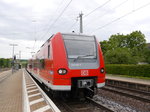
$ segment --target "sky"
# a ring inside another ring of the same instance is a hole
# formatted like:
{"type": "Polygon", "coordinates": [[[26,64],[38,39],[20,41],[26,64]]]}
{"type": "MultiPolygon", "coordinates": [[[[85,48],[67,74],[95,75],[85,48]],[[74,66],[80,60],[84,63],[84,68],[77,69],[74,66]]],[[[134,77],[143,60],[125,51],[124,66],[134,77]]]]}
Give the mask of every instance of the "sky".
{"type": "Polygon", "coordinates": [[[134,31],[139,30],[144,34],[148,44],[150,41],[150,14],[147,12],[150,11],[150,0],[0,0],[0,58],[11,58],[12,56],[13,47],[9,44],[18,44],[14,48],[14,53],[19,59],[19,50],[21,53],[21,59],[27,59],[31,58],[31,55],[35,53],[39,50],[41,45],[53,34],[56,34],[57,32],[68,33],[75,31],[75,33],[79,33],[79,14],[83,12],[83,33],[90,35],[95,35],[98,41],[108,40],[111,35],[119,33],[122,34],[128,34],[134,31]]]}

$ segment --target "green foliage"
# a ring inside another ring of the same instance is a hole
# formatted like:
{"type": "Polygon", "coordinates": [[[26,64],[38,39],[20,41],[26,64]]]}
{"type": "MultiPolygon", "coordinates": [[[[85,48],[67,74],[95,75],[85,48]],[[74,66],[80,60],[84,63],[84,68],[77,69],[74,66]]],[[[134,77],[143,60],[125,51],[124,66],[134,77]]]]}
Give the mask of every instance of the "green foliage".
{"type": "Polygon", "coordinates": [[[136,64],[137,62],[137,58],[136,60],[135,56],[133,60],[132,57],[130,50],[129,50],[126,48],[117,48],[113,50],[109,50],[105,55],[105,59],[106,57],[105,62],[105,63],[112,64],[132,64],[132,63],[136,64]]]}
{"type": "Polygon", "coordinates": [[[133,32],[131,34],[127,35],[127,42],[128,48],[132,48],[130,49],[134,48],[140,51],[144,49],[146,45],[146,42],[144,34],[143,35],[140,31],[137,31],[133,32]]]}
{"type": "Polygon", "coordinates": [[[129,64],[131,65],[116,64],[109,64],[107,65],[106,66],[106,71],[109,75],[110,74],[125,75],[134,76],[146,77],[150,77],[150,65],[133,65],[129,64]]]}
{"type": "Polygon", "coordinates": [[[100,43],[101,47],[103,51],[103,55],[104,54],[110,49],[108,45],[110,45],[107,43],[109,42],[105,40],[101,42],[100,43]]]}
{"type": "Polygon", "coordinates": [[[146,48],[144,52],[145,56],[145,62],[148,62],[150,65],[150,49],[147,48],[147,50],[146,48]]]}
{"type": "Polygon", "coordinates": [[[0,58],[0,68],[9,68],[11,66],[11,62],[10,59],[8,59],[0,58]]]}
{"type": "Polygon", "coordinates": [[[27,67],[28,60],[20,60],[20,64],[21,64],[23,68],[26,67],[27,67]]]}
{"type": "Polygon", "coordinates": [[[146,60],[147,61],[145,58],[145,54],[142,52],[145,50],[146,46],[146,42],[144,34],[143,34],[139,31],[135,31],[131,33],[126,35],[120,34],[119,33],[110,37],[108,41],[104,40],[103,42],[100,42],[102,50],[104,55],[105,61],[106,63],[115,64],[135,64],[142,61],[146,60]]]}

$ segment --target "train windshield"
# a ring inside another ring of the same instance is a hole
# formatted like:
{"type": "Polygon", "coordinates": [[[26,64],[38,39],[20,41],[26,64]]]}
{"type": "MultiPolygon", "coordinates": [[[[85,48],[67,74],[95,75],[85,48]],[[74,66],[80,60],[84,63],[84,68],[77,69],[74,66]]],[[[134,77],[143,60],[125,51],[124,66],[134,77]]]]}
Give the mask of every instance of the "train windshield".
{"type": "Polygon", "coordinates": [[[67,52],[68,56],[68,58],[74,58],[76,59],[83,58],[81,59],[86,58],[95,59],[97,55],[95,54],[97,54],[96,51],[96,46],[95,42],[96,44],[95,37],[93,36],[88,36],[72,35],[65,35],[63,36],[67,52]]]}

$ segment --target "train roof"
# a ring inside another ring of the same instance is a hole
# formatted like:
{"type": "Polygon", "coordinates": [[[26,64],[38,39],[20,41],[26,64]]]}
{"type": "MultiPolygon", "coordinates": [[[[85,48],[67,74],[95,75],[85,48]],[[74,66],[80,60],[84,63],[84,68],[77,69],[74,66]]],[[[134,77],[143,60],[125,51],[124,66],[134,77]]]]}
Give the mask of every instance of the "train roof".
{"type": "Polygon", "coordinates": [[[90,35],[78,33],[60,33],[63,35],[70,35],[75,36],[73,35],[85,36],[90,37],[95,35],[90,35]]]}
{"type": "MultiPolygon", "coordinates": [[[[76,35],[79,35],[79,36],[87,36],[87,37],[90,37],[95,35],[86,35],[86,34],[81,34],[81,33],[61,33],[62,35],[71,35],[71,36],[76,36],[76,35]]],[[[41,47],[43,47],[46,42],[49,42],[51,38],[54,37],[54,34],[45,42],[41,47]]],[[[59,33],[57,33],[55,35],[59,33]]],[[[60,33],[60,32],[59,32],[60,33]]]]}
{"type": "MultiPolygon", "coordinates": [[[[75,36],[79,35],[80,36],[84,36],[89,37],[94,36],[96,35],[90,35],[78,33],[63,33],[57,32],[59,33],[54,34],[49,38],[48,39],[40,48],[42,48],[45,44],[45,43],[49,42],[51,38],[55,36],[56,34],[60,33],[62,35],[68,35],[75,36]]],[[[38,53],[40,50],[37,51],[37,52],[38,53]]]]}

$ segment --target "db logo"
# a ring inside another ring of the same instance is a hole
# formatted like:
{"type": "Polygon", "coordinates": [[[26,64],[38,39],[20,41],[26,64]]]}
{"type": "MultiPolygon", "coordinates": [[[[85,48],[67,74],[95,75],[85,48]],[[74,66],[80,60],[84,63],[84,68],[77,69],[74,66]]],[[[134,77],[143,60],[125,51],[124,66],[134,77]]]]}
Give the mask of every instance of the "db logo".
{"type": "Polygon", "coordinates": [[[88,70],[81,70],[81,76],[88,76],[89,75],[88,70]]]}

